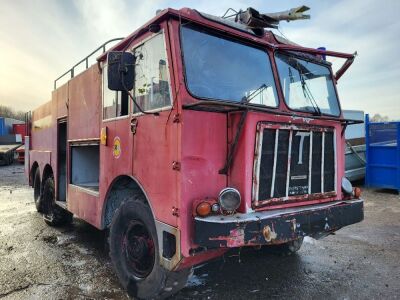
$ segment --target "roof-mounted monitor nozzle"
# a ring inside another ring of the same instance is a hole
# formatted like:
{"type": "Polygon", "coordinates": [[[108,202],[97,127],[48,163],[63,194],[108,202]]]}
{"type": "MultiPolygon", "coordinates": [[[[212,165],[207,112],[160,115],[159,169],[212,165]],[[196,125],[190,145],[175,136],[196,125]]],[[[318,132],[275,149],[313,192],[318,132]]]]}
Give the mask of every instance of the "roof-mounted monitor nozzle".
{"type": "Polygon", "coordinates": [[[264,28],[278,28],[279,22],[284,20],[289,21],[304,19],[310,19],[310,15],[303,13],[311,8],[303,5],[295,8],[290,9],[285,11],[273,13],[266,13],[262,14],[253,8],[249,8],[245,11],[240,10],[236,15],[235,20],[236,22],[241,23],[254,30],[260,30],[264,28]]]}
{"type": "Polygon", "coordinates": [[[302,14],[305,12],[309,10],[310,10],[310,8],[304,5],[298,7],[289,9],[285,11],[273,13],[269,13],[263,14],[269,17],[279,21],[283,21],[286,20],[287,22],[296,20],[309,19],[310,19],[310,15],[308,14],[302,14]]]}

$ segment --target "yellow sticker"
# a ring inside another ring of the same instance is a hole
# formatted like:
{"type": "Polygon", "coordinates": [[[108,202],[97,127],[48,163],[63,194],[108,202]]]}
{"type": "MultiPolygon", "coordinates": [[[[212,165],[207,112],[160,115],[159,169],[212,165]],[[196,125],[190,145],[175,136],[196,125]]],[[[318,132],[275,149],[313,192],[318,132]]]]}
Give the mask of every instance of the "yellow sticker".
{"type": "Polygon", "coordinates": [[[114,139],[113,148],[113,154],[114,158],[118,159],[120,157],[121,153],[121,142],[119,137],[117,135],[114,139]]]}

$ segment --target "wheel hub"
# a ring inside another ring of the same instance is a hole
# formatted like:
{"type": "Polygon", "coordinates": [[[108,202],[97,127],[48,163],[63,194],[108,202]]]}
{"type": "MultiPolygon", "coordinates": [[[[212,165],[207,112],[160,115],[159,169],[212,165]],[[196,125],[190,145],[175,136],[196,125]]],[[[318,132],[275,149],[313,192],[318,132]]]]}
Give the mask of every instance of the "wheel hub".
{"type": "Polygon", "coordinates": [[[155,259],[154,242],[150,235],[145,226],[142,222],[134,220],[136,221],[131,221],[124,235],[123,240],[123,249],[127,263],[128,269],[137,277],[143,278],[147,276],[151,271],[153,267],[155,259]]]}

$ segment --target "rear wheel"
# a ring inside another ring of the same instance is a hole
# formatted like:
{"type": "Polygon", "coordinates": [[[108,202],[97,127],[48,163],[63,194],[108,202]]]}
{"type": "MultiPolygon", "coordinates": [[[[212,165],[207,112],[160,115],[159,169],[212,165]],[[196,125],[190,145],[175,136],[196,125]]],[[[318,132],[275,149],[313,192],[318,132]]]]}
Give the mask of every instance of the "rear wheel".
{"type": "Polygon", "coordinates": [[[175,293],[184,287],[190,274],[190,270],[185,270],[178,272],[172,272],[167,270],[160,265],[159,248],[154,220],[149,206],[139,197],[123,203],[115,213],[111,225],[109,239],[110,256],[119,279],[123,287],[127,290],[129,295],[138,299],[163,299],[175,293]]]}
{"type": "Polygon", "coordinates": [[[33,180],[34,194],[34,200],[36,209],[38,212],[42,212],[41,191],[41,187],[40,172],[38,167],[35,172],[33,180]]]}
{"type": "Polygon", "coordinates": [[[43,189],[42,202],[42,207],[43,217],[46,223],[50,226],[60,226],[71,223],[73,218],[73,215],[59,206],[55,203],[54,180],[52,177],[46,179],[44,185],[43,189]]]}

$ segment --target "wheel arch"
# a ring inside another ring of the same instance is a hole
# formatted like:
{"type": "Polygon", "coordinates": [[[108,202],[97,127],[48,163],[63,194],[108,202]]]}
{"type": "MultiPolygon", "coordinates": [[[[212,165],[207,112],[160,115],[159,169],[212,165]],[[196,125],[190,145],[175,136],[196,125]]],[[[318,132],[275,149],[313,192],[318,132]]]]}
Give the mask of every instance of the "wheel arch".
{"type": "Polygon", "coordinates": [[[111,225],[112,218],[116,210],[126,198],[127,196],[135,193],[139,193],[143,196],[151,211],[154,221],[156,221],[155,215],[149,198],[143,187],[135,177],[128,175],[119,175],[112,181],[108,188],[103,205],[102,211],[101,222],[101,228],[106,229],[111,225]]]}
{"type": "Polygon", "coordinates": [[[156,229],[159,248],[160,262],[161,265],[168,270],[175,270],[178,266],[182,258],[180,244],[181,243],[180,230],[177,228],[156,219],[156,218],[150,199],[146,193],[145,190],[138,180],[134,177],[129,175],[120,175],[113,180],[108,189],[103,205],[103,209],[101,219],[101,229],[106,229],[110,227],[114,213],[127,197],[135,192],[141,193],[149,207],[153,218],[156,229]],[[171,249],[168,258],[164,253],[167,248],[171,249]]]}

